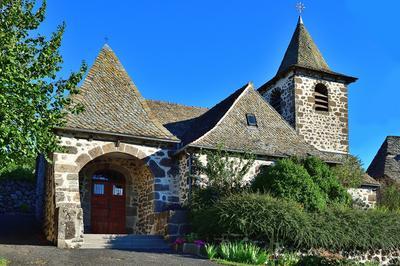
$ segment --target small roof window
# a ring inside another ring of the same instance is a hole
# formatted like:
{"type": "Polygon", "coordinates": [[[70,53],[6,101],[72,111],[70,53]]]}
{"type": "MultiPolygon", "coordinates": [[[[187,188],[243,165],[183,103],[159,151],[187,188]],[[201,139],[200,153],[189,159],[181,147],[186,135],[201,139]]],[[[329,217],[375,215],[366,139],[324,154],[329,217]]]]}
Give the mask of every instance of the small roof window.
{"type": "Polygon", "coordinates": [[[247,125],[249,126],[253,126],[257,127],[258,126],[257,123],[256,116],[254,114],[250,113],[246,114],[247,121],[247,125]]]}

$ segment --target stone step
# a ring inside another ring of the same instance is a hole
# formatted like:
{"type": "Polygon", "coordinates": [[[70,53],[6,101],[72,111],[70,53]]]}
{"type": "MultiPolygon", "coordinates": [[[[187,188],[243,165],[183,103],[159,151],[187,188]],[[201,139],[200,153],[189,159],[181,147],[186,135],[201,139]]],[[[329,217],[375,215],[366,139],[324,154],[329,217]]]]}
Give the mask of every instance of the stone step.
{"type": "Polygon", "coordinates": [[[106,239],[130,239],[134,240],[153,239],[164,239],[163,236],[159,235],[144,235],[124,234],[84,234],[84,239],[90,240],[93,239],[97,240],[106,239]]]}
{"type": "Polygon", "coordinates": [[[93,234],[84,234],[84,242],[81,248],[86,249],[121,249],[125,250],[148,251],[155,251],[170,252],[171,249],[167,243],[162,236],[156,235],[115,235],[93,234]]]}

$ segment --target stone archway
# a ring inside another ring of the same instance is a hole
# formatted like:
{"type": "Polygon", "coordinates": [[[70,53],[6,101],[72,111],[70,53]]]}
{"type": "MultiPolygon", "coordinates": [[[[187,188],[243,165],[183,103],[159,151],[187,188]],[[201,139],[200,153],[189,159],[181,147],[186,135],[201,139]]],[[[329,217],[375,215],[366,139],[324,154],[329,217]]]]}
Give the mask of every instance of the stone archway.
{"type": "Polygon", "coordinates": [[[91,202],[90,200],[92,191],[91,188],[91,178],[95,172],[103,170],[114,170],[119,172],[126,178],[126,221],[126,233],[145,234],[149,234],[151,231],[154,212],[154,204],[153,200],[154,190],[154,176],[146,164],[141,160],[125,153],[117,152],[111,152],[97,157],[86,164],[79,173],[80,182],[80,190],[81,206],[83,210],[84,233],[91,233],[91,202]]]}

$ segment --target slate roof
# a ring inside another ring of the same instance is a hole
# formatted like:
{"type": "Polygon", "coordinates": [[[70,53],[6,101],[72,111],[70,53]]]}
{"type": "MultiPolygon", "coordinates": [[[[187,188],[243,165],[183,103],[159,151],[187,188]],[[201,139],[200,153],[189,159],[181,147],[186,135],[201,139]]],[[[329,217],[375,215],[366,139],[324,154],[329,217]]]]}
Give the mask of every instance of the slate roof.
{"type": "Polygon", "coordinates": [[[278,73],[286,71],[289,67],[294,65],[301,66],[308,68],[321,70],[330,71],[330,69],[322,55],[303,23],[300,16],[295,30],[280,66],[278,70],[278,73]]]}
{"type": "Polygon", "coordinates": [[[258,92],[254,90],[253,85],[249,83],[236,91],[231,95],[197,118],[194,119],[192,130],[188,130],[182,138],[183,144],[187,146],[215,149],[219,144],[223,144],[224,149],[241,152],[248,151],[258,155],[262,155],[278,157],[316,155],[327,161],[337,162],[341,159],[335,155],[324,153],[319,151],[311,145],[307,144],[295,131],[261,96],[258,92]],[[249,113],[254,114],[257,120],[258,127],[248,126],[246,116],[249,113]]]}
{"type": "Polygon", "coordinates": [[[156,119],[142,96],[116,56],[109,46],[105,45],[101,50],[83,83],[79,94],[72,97],[74,101],[83,105],[85,109],[82,113],[75,115],[71,114],[67,116],[67,121],[66,128],[69,129],[124,134],[131,136],[168,140],[175,142],[179,140],[170,132],[156,119]]]}
{"type": "Polygon", "coordinates": [[[383,179],[388,178],[394,180],[400,181],[400,136],[388,136],[385,140],[375,156],[373,160],[368,168],[367,173],[376,179],[383,179]]]}
{"type": "Polygon", "coordinates": [[[338,77],[349,83],[356,81],[357,78],[345,75],[331,70],[322,55],[305,26],[300,16],[297,25],[285,54],[275,77],[261,87],[259,90],[262,91],[271,84],[283,76],[289,71],[295,69],[300,69],[311,70],[330,76],[338,77]]]}
{"type": "Polygon", "coordinates": [[[209,108],[186,106],[184,105],[154,100],[146,100],[147,104],[150,108],[155,117],[173,134],[179,138],[182,138],[186,131],[192,128],[193,124],[194,118],[198,117],[206,112],[209,108]]]}

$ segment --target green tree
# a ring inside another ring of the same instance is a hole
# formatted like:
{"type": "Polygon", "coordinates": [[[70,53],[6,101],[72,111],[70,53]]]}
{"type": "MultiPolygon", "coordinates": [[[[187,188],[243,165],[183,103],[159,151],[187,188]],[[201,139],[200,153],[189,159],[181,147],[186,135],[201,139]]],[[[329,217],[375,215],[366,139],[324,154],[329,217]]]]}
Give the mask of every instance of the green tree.
{"type": "Polygon", "coordinates": [[[63,61],[59,51],[63,34],[65,29],[65,24],[60,25],[50,37],[46,37],[37,32],[39,26],[45,18],[46,0],[41,3],[34,0],[2,0],[0,4],[0,133],[0,160],[3,165],[22,162],[30,160],[40,153],[46,154],[58,148],[59,144],[58,138],[53,133],[53,128],[63,126],[65,122],[65,117],[68,112],[79,112],[82,106],[74,105],[71,101],[70,95],[78,93],[77,85],[82,78],[86,70],[86,64],[82,63],[80,71],[71,74],[65,79],[58,77],[58,73],[61,69],[61,65],[63,61]]]}
{"type": "Polygon", "coordinates": [[[190,205],[192,210],[198,210],[212,205],[222,197],[243,191],[248,184],[245,182],[244,177],[249,171],[255,160],[255,156],[250,153],[235,153],[225,151],[222,144],[219,144],[216,150],[205,150],[201,151],[200,156],[207,160],[203,161],[200,157],[195,157],[194,164],[195,173],[192,177],[195,182],[192,193],[190,205]]]}
{"type": "Polygon", "coordinates": [[[361,160],[358,157],[350,155],[344,158],[341,165],[340,163],[339,165],[333,167],[332,170],[334,174],[342,184],[344,186],[348,188],[357,187],[358,187],[362,184],[365,173],[364,169],[363,168],[361,160]]]}

